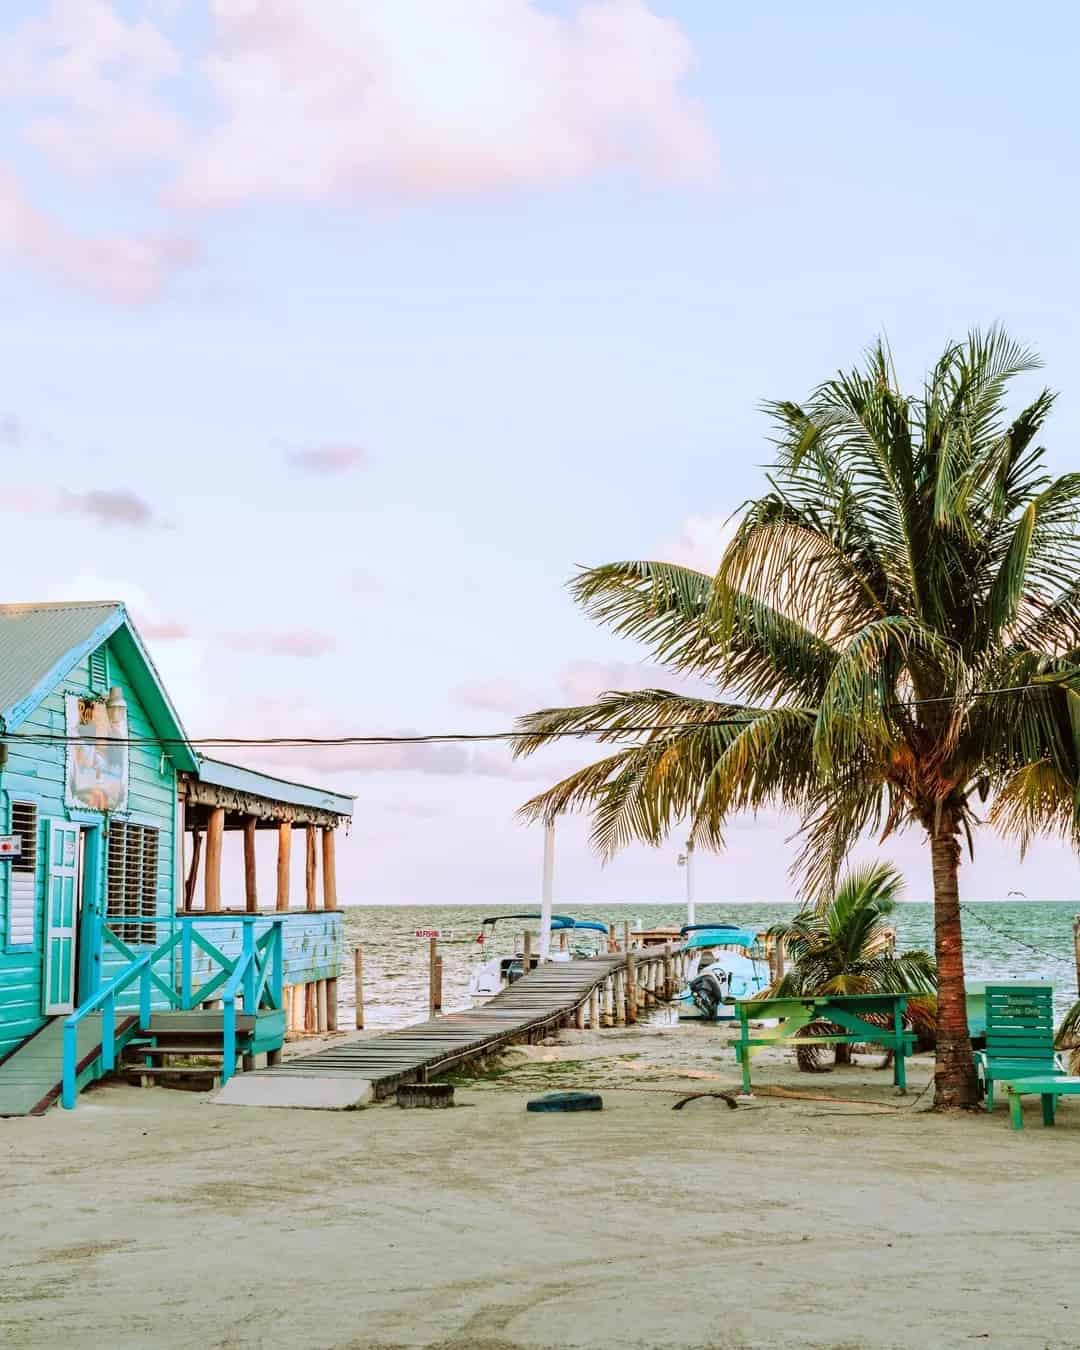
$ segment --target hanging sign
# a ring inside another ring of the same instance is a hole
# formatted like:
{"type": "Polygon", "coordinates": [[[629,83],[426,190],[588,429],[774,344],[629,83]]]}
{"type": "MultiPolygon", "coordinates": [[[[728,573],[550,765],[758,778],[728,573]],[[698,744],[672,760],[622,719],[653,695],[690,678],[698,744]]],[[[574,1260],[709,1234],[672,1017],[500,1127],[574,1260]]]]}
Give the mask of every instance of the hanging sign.
{"type": "Polygon", "coordinates": [[[0,860],[4,859],[11,860],[20,858],[22,854],[22,836],[15,834],[9,835],[0,835],[0,860]]]}
{"type": "Polygon", "coordinates": [[[450,933],[445,933],[441,930],[437,928],[417,928],[415,931],[415,937],[419,939],[439,939],[452,936],[450,933]]]}

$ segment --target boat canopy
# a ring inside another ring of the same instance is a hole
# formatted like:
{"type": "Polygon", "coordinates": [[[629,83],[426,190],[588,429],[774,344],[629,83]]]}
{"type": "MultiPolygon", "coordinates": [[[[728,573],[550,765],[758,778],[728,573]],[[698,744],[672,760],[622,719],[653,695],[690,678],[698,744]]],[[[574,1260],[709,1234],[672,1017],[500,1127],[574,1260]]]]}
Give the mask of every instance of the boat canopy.
{"type": "Polygon", "coordinates": [[[681,930],[680,935],[687,938],[687,946],[692,949],[720,946],[736,946],[748,948],[755,945],[757,938],[753,931],[730,925],[688,925],[681,930]]]}
{"type": "MultiPolygon", "coordinates": [[[[510,913],[494,915],[483,919],[482,926],[492,925],[505,920],[541,920],[542,916],[538,911],[528,913],[510,913]]],[[[570,916],[553,914],[551,918],[552,931],[572,928],[577,926],[574,919],[570,916]]]]}
{"type": "Polygon", "coordinates": [[[571,927],[576,930],[588,930],[600,932],[606,935],[610,932],[609,928],[606,924],[596,921],[571,920],[571,927]]]}

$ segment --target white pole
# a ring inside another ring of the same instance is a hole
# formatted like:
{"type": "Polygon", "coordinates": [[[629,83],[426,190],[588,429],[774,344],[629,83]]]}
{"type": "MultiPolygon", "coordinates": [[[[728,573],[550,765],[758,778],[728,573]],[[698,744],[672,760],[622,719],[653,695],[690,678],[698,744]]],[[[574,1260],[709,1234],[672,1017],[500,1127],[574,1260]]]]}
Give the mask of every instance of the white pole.
{"type": "Polygon", "coordinates": [[[554,822],[547,822],[545,828],[541,909],[541,918],[539,942],[539,962],[544,963],[549,959],[551,934],[554,864],[555,830],[554,822]]]}
{"type": "Polygon", "coordinates": [[[693,875],[694,844],[692,839],[687,841],[685,870],[686,874],[687,925],[693,925],[696,921],[695,900],[694,896],[693,875]]]}

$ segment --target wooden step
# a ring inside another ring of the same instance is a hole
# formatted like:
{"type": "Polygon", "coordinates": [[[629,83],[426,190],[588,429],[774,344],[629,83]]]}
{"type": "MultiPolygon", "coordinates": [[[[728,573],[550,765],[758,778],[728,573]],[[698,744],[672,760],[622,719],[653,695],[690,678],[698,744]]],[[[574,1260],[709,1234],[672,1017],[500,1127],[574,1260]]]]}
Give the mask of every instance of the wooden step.
{"type": "MultiPolygon", "coordinates": [[[[149,1031],[153,1036],[161,1033],[180,1032],[186,1035],[224,1034],[224,1015],[218,1011],[191,1010],[185,1011],[153,1012],[151,1016],[149,1031]]],[[[256,1023],[255,1015],[238,1013],[236,1017],[236,1029],[238,1034],[248,1034],[254,1031],[256,1023]]]]}
{"type": "Polygon", "coordinates": [[[213,1045],[175,1041],[157,1044],[159,1045],[139,1044],[129,1044],[124,1051],[129,1058],[141,1055],[186,1055],[222,1058],[225,1049],[219,1044],[213,1045]]]}
{"type": "Polygon", "coordinates": [[[120,1068],[121,1075],[128,1079],[160,1077],[190,1077],[211,1078],[218,1081],[221,1077],[221,1066],[198,1067],[194,1066],[142,1066],[126,1064],[120,1068]]]}

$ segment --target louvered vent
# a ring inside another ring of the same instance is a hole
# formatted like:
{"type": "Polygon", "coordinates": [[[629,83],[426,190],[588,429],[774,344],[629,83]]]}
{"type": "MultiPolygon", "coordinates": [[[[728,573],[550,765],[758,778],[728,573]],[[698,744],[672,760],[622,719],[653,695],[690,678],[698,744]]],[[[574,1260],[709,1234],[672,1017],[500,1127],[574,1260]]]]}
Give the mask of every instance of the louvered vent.
{"type": "Polygon", "coordinates": [[[96,692],[103,692],[107,690],[108,677],[106,653],[105,647],[103,645],[93,652],[89,658],[90,680],[91,688],[96,692]]]}
{"type": "Polygon", "coordinates": [[[8,919],[8,944],[33,946],[37,896],[36,875],[38,847],[37,824],[37,807],[34,803],[13,801],[11,808],[11,833],[21,836],[21,855],[10,863],[8,919]]]}
{"type": "Polygon", "coordinates": [[[141,918],[153,917],[157,912],[158,852],[158,829],[112,820],[109,829],[107,864],[107,896],[106,915],[109,928],[128,945],[154,944],[156,931],[155,925],[138,922],[141,918]]]}

